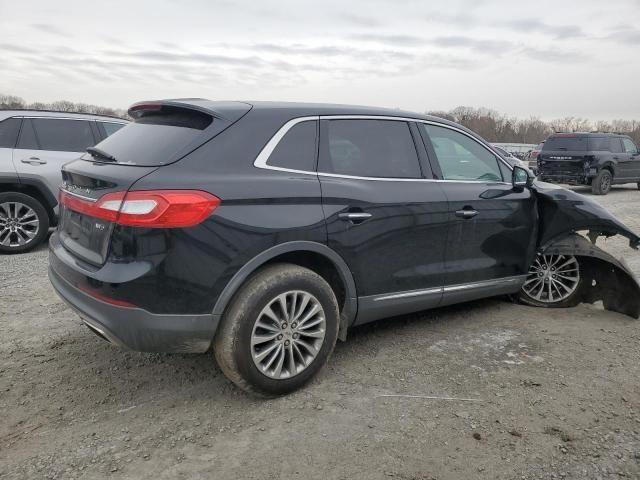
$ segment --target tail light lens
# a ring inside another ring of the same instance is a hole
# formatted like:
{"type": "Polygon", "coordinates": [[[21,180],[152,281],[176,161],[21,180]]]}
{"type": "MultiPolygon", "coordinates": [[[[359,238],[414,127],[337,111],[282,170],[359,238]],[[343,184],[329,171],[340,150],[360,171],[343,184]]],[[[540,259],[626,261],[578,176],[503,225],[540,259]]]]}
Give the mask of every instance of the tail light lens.
{"type": "Polygon", "coordinates": [[[194,190],[166,190],[115,192],[106,194],[94,202],[86,199],[77,197],[61,190],[60,195],[60,203],[69,209],[92,217],[123,225],[156,228],[173,228],[194,226],[200,223],[212,213],[220,203],[220,199],[206,192],[194,190]]]}

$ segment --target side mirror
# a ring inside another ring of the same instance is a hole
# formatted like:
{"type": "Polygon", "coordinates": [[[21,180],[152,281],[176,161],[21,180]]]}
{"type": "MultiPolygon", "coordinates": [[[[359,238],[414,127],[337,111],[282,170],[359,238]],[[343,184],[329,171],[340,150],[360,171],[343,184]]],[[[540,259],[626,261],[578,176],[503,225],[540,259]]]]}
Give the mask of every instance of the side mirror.
{"type": "Polygon", "coordinates": [[[512,173],[512,183],[513,189],[517,191],[521,191],[525,188],[530,186],[532,181],[532,177],[530,177],[529,173],[526,169],[519,166],[514,166],[512,173]]]}

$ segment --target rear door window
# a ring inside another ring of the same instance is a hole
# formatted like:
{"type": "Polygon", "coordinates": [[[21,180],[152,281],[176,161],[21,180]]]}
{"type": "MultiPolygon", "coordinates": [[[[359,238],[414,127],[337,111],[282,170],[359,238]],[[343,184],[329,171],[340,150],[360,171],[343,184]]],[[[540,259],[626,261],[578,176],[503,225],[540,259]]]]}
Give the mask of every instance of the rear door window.
{"type": "Polygon", "coordinates": [[[10,118],[0,122],[0,148],[14,148],[16,145],[21,122],[21,118],[10,118]]]}
{"type": "Polygon", "coordinates": [[[611,144],[610,142],[611,150],[609,150],[613,153],[623,153],[624,151],[622,142],[620,138],[616,137],[612,137],[611,140],[611,144]]]}
{"type": "Polygon", "coordinates": [[[630,153],[634,154],[638,152],[638,150],[635,144],[630,139],[626,138],[622,138],[622,142],[623,142],[626,153],[630,153]]]}
{"type": "Polygon", "coordinates": [[[326,128],[326,140],[319,168],[321,172],[353,176],[393,178],[421,178],[421,172],[418,156],[409,126],[405,121],[367,119],[363,120],[344,119],[346,120],[328,120],[323,123],[326,128]]]}
{"type": "Polygon", "coordinates": [[[477,141],[464,134],[448,128],[427,124],[420,124],[420,126],[428,136],[434,148],[438,163],[441,169],[444,179],[449,180],[477,181],[490,182],[502,181],[503,177],[498,160],[495,155],[477,141]]]}
{"type": "Polygon", "coordinates": [[[38,141],[35,134],[31,119],[24,119],[20,133],[19,139],[17,147],[19,149],[36,150],[40,149],[38,141]]]}
{"type": "Polygon", "coordinates": [[[106,135],[105,136],[107,137],[111,135],[125,126],[125,124],[113,122],[100,122],[99,120],[98,124],[101,125],[104,129],[106,135]]]}
{"type": "Polygon", "coordinates": [[[279,142],[267,161],[268,165],[288,169],[310,172],[314,172],[315,168],[317,147],[316,139],[317,133],[317,121],[304,121],[293,126],[279,142]]]}
{"type": "Polygon", "coordinates": [[[30,120],[35,132],[35,136],[40,150],[76,152],[83,152],[89,147],[95,144],[95,140],[90,122],[83,120],[59,119],[51,119],[39,118],[30,120]]]}
{"type": "Polygon", "coordinates": [[[610,137],[590,137],[588,140],[588,150],[593,151],[610,151],[610,137]]]}
{"type": "Polygon", "coordinates": [[[546,152],[547,151],[588,151],[588,140],[586,136],[566,135],[562,135],[560,136],[552,136],[547,139],[544,144],[542,150],[546,152]]]}

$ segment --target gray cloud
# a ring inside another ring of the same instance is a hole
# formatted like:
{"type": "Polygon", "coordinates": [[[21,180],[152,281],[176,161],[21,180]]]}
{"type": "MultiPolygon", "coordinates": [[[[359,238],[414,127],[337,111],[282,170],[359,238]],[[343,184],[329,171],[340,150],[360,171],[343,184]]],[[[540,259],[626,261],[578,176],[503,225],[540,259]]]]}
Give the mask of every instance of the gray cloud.
{"type": "Polygon", "coordinates": [[[508,41],[496,40],[489,40],[478,38],[463,36],[438,36],[427,41],[430,43],[437,46],[451,48],[468,48],[483,53],[499,53],[511,49],[514,45],[508,41]]]}
{"type": "Polygon", "coordinates": [[[72,35],[64,31],[55,25],[47,23],[36,23],[30,25],[32,29],[49,34],[57,36],[66,37],[71,37],[72,35]]]}
{"type": "Polygon", "coordinates": [[[532,47],[525,47],[519,51],[527,57],[536,60],[548,63],[573,64],[583,62],[588,60],[589,56],[580,52],[571,52],[571,51],[552,49],[554,50],[540,49],[532,47]]]}
{"type": "Polygon", "coordinates": [[[362,34],[357,34],[351,35],[351,38],[362,41],[388,44],[400,47],[422,46],[425,45],[425,40],[418,36],[406,34],[392,34],[364,33],[362,34]]]}
{"type": "Polygon", "coordinates": [[[574,25],[552,25],[535,18],[517,18],[499,21],[493,23],[497,26],[509,29],[518,32],[531,34],[540,33],[548,35],[556,39],[564,39],[584,37],[585,35],[581,27],[574,25]]]}
{"type": "Polygon", "coordinates": [[[585,33],[579,25],[564,24],[560,25],[550,24],[533,16],[525,18],[510,18],[503,20],[487,20],[472,14],[466,13],[431,12],[427,15],[427,19],[433,21],[452,25],[460,27],[480,27],[488,25],[513,31],[514,32],[525,34],[543,34],[548,35],[556,39],[564,39],[585,37],[585,33]]]}
{"type": "Polygon", "coordinates": [[[344,13],[340,16],[347,23],[361,27],[377,27],[381,25],[380,21],[376,19],[355,14],[348,13],[344,13]]]}
{"type": "Polygon", "coordinates": [[[635,46],[636,45],[640,45],[640,30],[629,26],[618,30],[609,35],[608,38],[609,38],[623,44],[635,46]]]}
{"type": "Polygon", "coordinates": [[[0,49],[9,53],[16,53],[37,54],[39,50],[21,45],[4,43],[3,43],[0,45],[0,49]]]}

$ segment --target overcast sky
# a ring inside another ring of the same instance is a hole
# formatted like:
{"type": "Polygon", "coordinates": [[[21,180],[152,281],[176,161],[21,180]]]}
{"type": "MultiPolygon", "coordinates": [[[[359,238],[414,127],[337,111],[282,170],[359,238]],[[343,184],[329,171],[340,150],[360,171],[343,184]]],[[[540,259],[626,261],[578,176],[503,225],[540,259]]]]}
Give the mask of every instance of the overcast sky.
{"type": "Polygon", "coordinates": [[[511,1],[327,0],[318,1],[198,0],[23,1],[0,0],[0,93],[19,95],[29,101],[71,100],[123,108],[138,100],[177,97],[335,102],[403,108],[416,111],[447,110],[460,105],[490,108],[519,117],[537,116],[548,119],[570,115],[593,119],[640,118],[640,0],[511,1]]]}

